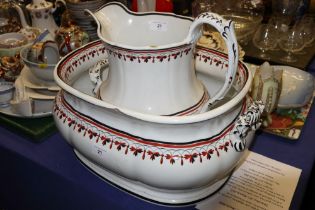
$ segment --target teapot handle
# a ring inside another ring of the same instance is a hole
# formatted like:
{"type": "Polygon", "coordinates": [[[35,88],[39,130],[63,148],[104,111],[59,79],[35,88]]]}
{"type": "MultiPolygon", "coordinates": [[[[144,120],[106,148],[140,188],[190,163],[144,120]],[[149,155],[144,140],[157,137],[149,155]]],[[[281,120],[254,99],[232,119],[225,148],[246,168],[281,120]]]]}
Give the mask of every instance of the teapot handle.
{"type": "Polygon", "coordinates": [[[52,13],[54,13],[55,12],[57,8],[57,4],[60,3],[64,5],[65,7],[66,8],[67,8],[66,3],[64,0],[56,0],[54,6],[53,10],[52,8],[52,13]]]}
{"type": "Polygon", "coordinates": [[[209,12],[205,12],[196,17],[193,23],[191,24],[188,35],[186,38],[186,43],[196,43],[201,34],[201,29],[203,24],[208,24],[212,26],[217,30],[218,30],[221,35],[225,41],[228,51],[228,70],[225,76],[225,82],[223,86],[215,95],[210,98],[208,102],[208,106],[210,106],[217,101],[221,100],[226,94],[229,90],[232,85],[237,71],[239,58],[238,51],[238,46],[236,36],[234,30],[234,25],[232,21],[226,20],[219,15],[214,13],[209,12]]]}

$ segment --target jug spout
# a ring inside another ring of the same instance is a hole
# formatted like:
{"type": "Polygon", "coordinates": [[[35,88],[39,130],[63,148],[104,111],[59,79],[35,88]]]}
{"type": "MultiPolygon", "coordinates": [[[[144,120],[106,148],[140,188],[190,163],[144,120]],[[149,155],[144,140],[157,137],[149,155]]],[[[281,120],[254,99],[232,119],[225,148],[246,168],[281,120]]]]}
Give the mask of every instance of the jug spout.
{"type": "Polygon", "coordinates": [[[107,4],[99,10],[94,12],[87,10],[95,20],[98,25],[98,36],[105,42],[113,46],[124,47],[122,48],[138,50],[140,49],[147,50],[151,50],[164,49],[172,47],[176,47],[183,45],[193,19],[188,17],[180,16],[170,13],[144,12],[138,13],[130,11],[122,4],[115,2],[107,4]]]}
{"type": "Polygon", "coordinates": [[[16,4],[14,4],[14,7],[18,13],[19,17],[20,17],[20,21],[23,28],[28,28],[30,27],[27,23],[24,13],[20,6],[16,4]]]}

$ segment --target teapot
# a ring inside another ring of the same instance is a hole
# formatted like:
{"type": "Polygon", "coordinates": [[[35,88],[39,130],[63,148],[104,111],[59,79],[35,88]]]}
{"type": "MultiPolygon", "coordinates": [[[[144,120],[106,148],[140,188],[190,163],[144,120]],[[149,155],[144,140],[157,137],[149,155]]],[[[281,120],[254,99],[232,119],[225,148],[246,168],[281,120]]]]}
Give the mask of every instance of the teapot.
{"type": "Polygon", "coordinates": [[[0,3],[0,34],[10,33],[12,32],[16,32],[20,30],[22,26],[20,20],[19,21],[19,16],[20,15],[16,14],[15,3],[14,3],[11,1],[5,0],[1,0],[0,3]]]}
{"type": "Polygon", "coordinates": [[[109,69],[107,79],[101,83],[96,96],[110,104],[142,113],[167,116],[180,116],[196,114],[204,112],[215,103],[223,99],[233,84],[238,66],[238,47],[232,22],[226,20],[214,13],[203,13],[194,19],[169,13],[148,12],[144,13],[137,13],[130,11],[122,4],[115,2],[110,2],[94,13],[88,10],[97,23],[98,27],[97,32],[104,44],[104,48],[108,53],[109,69]],[[225,80],[220,90],[215,94],[209,95],[202,82],[197,79],[194,64],[194,47],[200,35],[203,24],[210,24],[218,30],[225,41],[228,51],[228,62],[220,61],[216,56],[203,57],[206,59],[228,68],[225,74],[225,80]]]}
{"type": "Polygon", "coordinates": [[[57,31],[55,35],[55,40],[58,46],[59,50],[59,55],[64,56],[75,49],[80,47],[88,43],[89,41],[89,37],[87,33],[74,23],[70,16],[70,13],[66,10],[63,14],[61,20],[61,25],[57,31]]]}
{"type": "MultiPolygon", "coordinates": [[[[55,32],[57,31],[58,27],[54,20],[52,13],[56,10],[56,7],[54,7],[53,3],[43,0],[33,0],[32,3],[26,5],[27,12],[28,11],[29,11],[31,18],[32,23],[32,27],[41,29],[43,31],[46,29],[48,29],[50,33],[54,36],[55,32]]],[[[26,20],[22,9],[19,5],[15,4],[14,3],[14,7],[17,11],[19,15],[21,23],[23,28],[29,28],[30,26],[28,25],[26,20]]],[[[60,3],[66,5],[65,1],[61,0],[57,0],[55,4],[60,3]]]]}

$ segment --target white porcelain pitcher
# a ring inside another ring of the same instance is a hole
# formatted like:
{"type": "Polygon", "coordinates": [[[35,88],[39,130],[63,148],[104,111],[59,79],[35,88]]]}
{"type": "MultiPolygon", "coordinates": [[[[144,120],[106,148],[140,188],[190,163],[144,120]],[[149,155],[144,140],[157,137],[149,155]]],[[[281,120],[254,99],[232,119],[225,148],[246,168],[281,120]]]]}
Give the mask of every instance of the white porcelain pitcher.
{"type": "MultiPolygon", "coordinates": [[[[43,31],[47,28],[53,37],[58,28],[57,24],[56,24],[52,14],[56,9],[56,8],[53,3],[43,0],[32,0],[32,2],[31,3],[26,5],[26,8],[30,13],[32,23],[32,27],[38,28],[42,30],[43,31]]],[[[15,5],[20,17],[22,25],[25,28],[29,27],[26,22],[23,11],[22,10],[18,5],[15,5]]],[[[56,0],[56,4],[59,3],[66,5],[66,2],[63,0],[56,0]]]]}
{"type": "Polygon", "coordinates": [[[104,41],[104,47],[109,53],[109,73],[107,78],[99,87],[99,97],[103,100],[114,105],[144,113],[159,115],[174,115],[178,116],[195,114],[206,111],[210,105],[223,98],[231,87],[237,71],[238,55],[238,47],[232,23],[213,13],[203,13],[194,20],[190,18],[169,13],[148,12],[144,13],[135,13],[130,11],[123,5],[119,3],[108,3],[94,13],[88,11],[94,18],[98,25],[98,36],[104,41]],[[195,44],[201,32],[202,24],[209,24],[216,28],[224,38],[228,49],[228,63],[221,62],[215,56],[208,58],[220,65],[228,65],[228,69],[221,89],[215,95],[209,95],[201,82],[197,79],[194,66],[194,50],[195,44]]]}

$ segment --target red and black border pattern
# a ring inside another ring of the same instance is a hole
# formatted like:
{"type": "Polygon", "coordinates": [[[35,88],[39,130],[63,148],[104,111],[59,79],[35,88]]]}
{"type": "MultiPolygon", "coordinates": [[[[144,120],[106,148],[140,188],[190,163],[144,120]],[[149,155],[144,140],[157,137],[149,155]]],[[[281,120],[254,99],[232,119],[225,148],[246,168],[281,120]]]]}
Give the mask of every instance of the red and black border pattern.
{"type": "Polygon", "coordinates": [[[188,163],[193,164],[198,160],[201,163],[206,160],[210,160],[214,156],[220,157],[220,153],[232,151],[234,147],[231,140],[235,138],[233,132],[234,124],[238,117],[240,115],[244,113],[246,108],[246,101],[244,98],[242,107],[236,118],[220,132],[213,136],[203,139],[193,140],[189,142],[178,143],[176,142],[164,142],[157,140],[149,139],[145,139],[117,129],[100,122],[87,115],[76,110],[65,100],[63,92],[60,92],[56,98],[56,102],[54,106],[54,112],[57,120],[61,121],[66,126],[70,127],[75,132],[81,134],[83,138],[103,146],[111,150],[116,150],[125,155],[131,154],[134,156],[141,156],[142,160],[149,158],[153,161],[158,161],[162,164],[168,163],[171,165],[178,164],[183,165],[188,163]]]}

